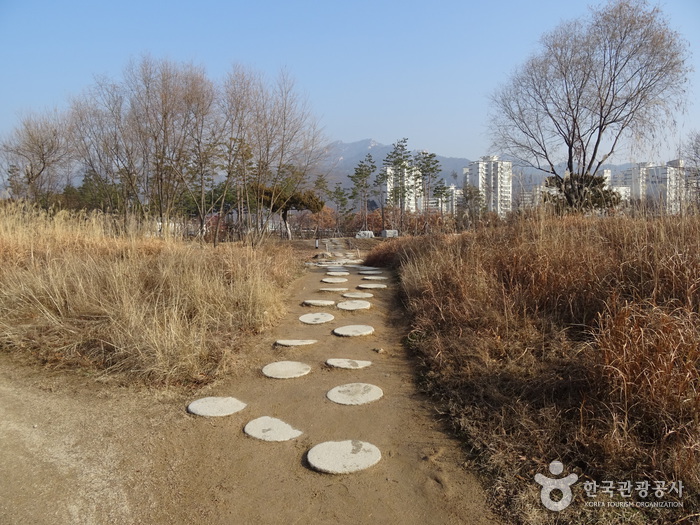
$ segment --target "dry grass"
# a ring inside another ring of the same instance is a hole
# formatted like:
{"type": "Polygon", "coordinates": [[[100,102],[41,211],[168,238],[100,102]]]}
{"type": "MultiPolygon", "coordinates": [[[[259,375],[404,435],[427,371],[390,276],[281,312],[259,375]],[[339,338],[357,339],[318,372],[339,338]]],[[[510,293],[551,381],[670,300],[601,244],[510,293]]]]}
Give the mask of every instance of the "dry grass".
{"type": "Polygon", "coordinates": [[[254,250],[250,248],[225,244],[215,249],[208,245],[148,237],[133,229],[119,232],[109,218],[101,215],[78,216],[61,212],[53,214],[8,204],[0,209],[0,346],[7,351],[27,351],[54,365],[84,365],[94,369],[120,373],[152,383],[166,384],[207,381],[234,365],[247,334],[254,334],[273,324],[284,313],[283,288],[299,268],[290,262],[290,251],[280,247],[254,250]]]}
{"type": "Polygon", "coordinates": [[[424,387],[434,395],[479,464],[493,476],[493,501],[517,512],[513,520],[526,523],[667,523],[697,512],[700,483],[699,374],[700,254],[700,219],[667,217],[648,221],[628,218],[594,218],[573,217],[522,220],[457,236],[398,240],[382,244],[370,254],[366,264],[394,265],[400,269],[403,299],[412,319],[413,330],[408,339],[421,364],[424,387]],[[538,501],[534,473],[547,473],[547,464],[557,458],[583,480],[682,481],[685,485],[684,508],[606,512],[583,506],[584,496],[578,483],[577,503],[558,515],[545,510],[538,501]]]}

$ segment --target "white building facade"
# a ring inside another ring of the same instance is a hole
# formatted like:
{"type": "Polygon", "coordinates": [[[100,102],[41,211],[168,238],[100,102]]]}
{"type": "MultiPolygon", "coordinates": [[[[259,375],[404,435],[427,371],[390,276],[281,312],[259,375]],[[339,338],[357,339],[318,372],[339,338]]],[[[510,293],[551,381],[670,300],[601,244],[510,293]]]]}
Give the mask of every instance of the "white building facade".
{"type": "Polygon", "coordinates": [[[680,214],[689,197],[684,163],[681,159],[668,162],[664,165],[648,163],[639,163],[627,170],[617,175],[613,188],[620,187],[629,187],[629,200],[648,206],[653,205],[668,214],[680,214]]]}
{"type": "Polygon", "coordinates": [[[501,217],[512,211],[512,162],[500,160],[498,156],[484,156],[479,160],[471,163],[468,167],[464,169],[464,173],[467,177],[468,183],[478,189],[482,197],[487,210],[497,213],[501,217]]]}
{"type": "Polygon", "coordinates": [[[416,212],[420,210],[422,205],[420,188],[420,175],[415,169],[407,168],[396,171],[390,167],[386,167],[386,183],[384,189],[383,201],[385,205],[391,205],[396,206],[404,211],[411,212],[416,212]]]}

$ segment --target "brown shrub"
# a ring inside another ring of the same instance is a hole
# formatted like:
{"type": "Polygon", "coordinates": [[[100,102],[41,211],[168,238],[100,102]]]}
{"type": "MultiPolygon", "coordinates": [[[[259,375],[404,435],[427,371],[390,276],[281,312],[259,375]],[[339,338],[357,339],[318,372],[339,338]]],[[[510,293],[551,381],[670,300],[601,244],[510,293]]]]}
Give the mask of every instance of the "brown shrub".
{"type": "Polygon", "coordinates": [[[699,458],[697,387],[700,380],[697,361],[700,270],[700,218],[667,217],[652,220],[572,217],[523,220],[453,236],[396,240],[374,255],[400,267],[401,291],[414,328],[408,340],[419,361],[423,385],[436,399],[479,463],[494,476],[493,501],[520,510],[517,519],[532,522],[657,522],[680,519],[698,509],[699,458]],[[688,490],[684,495],[684,510],[631,510],[612,514],[579,507],[555,518],[544,509],[523,504],[523,480],[531,480],[536,472],[544,472],[552,459],[559,459],[584,480],[682,480],[688,490]]]}
{"type": "Polygon", "coordinates": [[[199,382],[208,380],[235,364],[246,334],[256,333],[274,323],[284,312],[283,289],[299,267],[288,262],[292,259],[288,248],[254,249],[226,244],[216,248],[178,241],[135,236],[114,236],[99,227],[100,217],[85,218],[59,214],[52,219],[47,213],[22,209],[13,211],[5,208],[0,215],[0,245],[7,247],[0,270],[0,346],[8,351],[27,351],[55,365],[84,365],[157,383],[199,382]]]}

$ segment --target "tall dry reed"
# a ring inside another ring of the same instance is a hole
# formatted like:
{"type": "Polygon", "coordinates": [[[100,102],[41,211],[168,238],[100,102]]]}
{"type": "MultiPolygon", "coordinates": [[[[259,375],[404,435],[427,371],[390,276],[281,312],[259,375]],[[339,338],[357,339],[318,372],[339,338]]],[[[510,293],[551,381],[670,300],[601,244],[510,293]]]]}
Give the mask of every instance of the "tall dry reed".
{"type": "Polygon", "coordinates": [[[8,351],[28,351],[53,364],[83,364],[101,370],[114,371],[155,383],[205,382],[236,363],[247,334],[254,334],[272,325],[284,313],[283,290],[299,267],[290,263],[290,251],[282,247],[254,250],[245,246],[223,245],[217,247],[147,236],[138,231],[116,232],[111,218],[103,215],[75,215],[62,212],[50,213],[16,205],[5,205],[0,211],[0,345],[8,351]]]}
{"type": "Polygon", "coordinates": [[[539,216],[453,236],[400,240],[382,244],[368,257],[367,264],[392,264],[399,269],[404,303],[411,316],[413,330],[408,339],[420,363],[424,388],[433,394],[482,467],[494,475],[493,500],[514,509],[522,522],[661,523],[697,512],[700,483],[699,373],[700,255],[700,217],[667,217],[645,220],[621,217],[603,218],[539,216]],[[611,514],[579,506],[555,517],[539,505],[537,485],[528,481],[556,458],[577,471],[582,480],[682,480],[686,487],[685,508],[677,511],[630,509],[611,514]]]}

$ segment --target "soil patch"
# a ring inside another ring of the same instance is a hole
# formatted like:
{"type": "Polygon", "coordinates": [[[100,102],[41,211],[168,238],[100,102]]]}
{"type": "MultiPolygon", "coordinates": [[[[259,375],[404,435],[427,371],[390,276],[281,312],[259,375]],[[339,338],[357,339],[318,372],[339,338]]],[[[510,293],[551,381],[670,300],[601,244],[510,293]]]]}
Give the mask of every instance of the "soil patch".
{"type": "MultiPolygon", "coordinates": [[[[195,391],[162,390],[119,386],[113,381],[99,381],[85,373],[52,371],[30,366],[4,353],[0,357],[0,524],[91,524],[114,523],[152,524],[193,523],[224,524],[238,523],[405,524],[483,524],[496,522],[475,474],[465,469],[459,443],[444,433],[429,403],[416,391],[411,363],[400,343],[403,331],[392,312],[392,288],[376,290],[370,310],[345,311],[332,307],[322,309],[336,316],[332,323],[307,326],[298,319],[313,308],[302,304],[307,299],[329,299],[329,292],[319,292],[326,269],[311,266],[290,290],[288,315],[277,327],[257,337],[246,364],[235,375],[195,391]],[[355,440],[372,444],[381,451],[381,460],[366,470],[343,475],[324,474],[309,467],[306,453],[319,443],[355,440]],[[267,442],[244,435],[246,423],[265,416],[279,418],[304,434],[286,442],[267,442]],[[366,405],[342,406],[327,399],[326,393],[335,387],[355,381],[380,386],[384,397],[366,405]],[[244,410],[227,417],[207,418],[188,413],[186,407],[192,400],[208,396],[232,396],[248,404],[244,410]],[[311,366],[311,373],[298,378],[281,380],[264,377],[260,369],[277,361],[301,361],[311,366]],[[343,325],[369,325],[375,328],[373,335],[349,338],[332,335],[332,329],[343,325]],[[331,358],[372,361],[372,367],[342,370],[325,364],[331,358]],[[278,339],[316,339],[316,344],[298,347],[275,346],[278,339]]],[[[347,287],[354,289],[362,282],[362,276],[351,270],[347,287]]]]}

